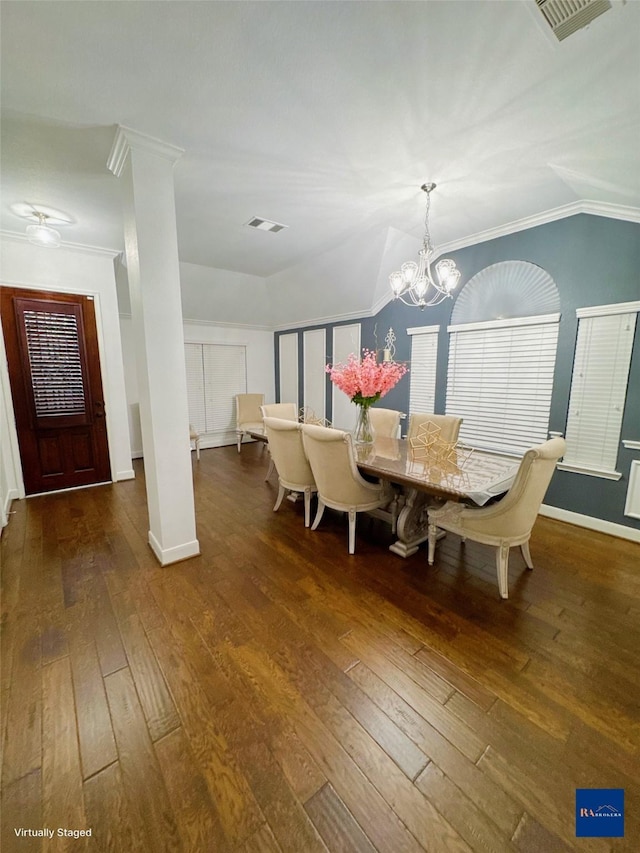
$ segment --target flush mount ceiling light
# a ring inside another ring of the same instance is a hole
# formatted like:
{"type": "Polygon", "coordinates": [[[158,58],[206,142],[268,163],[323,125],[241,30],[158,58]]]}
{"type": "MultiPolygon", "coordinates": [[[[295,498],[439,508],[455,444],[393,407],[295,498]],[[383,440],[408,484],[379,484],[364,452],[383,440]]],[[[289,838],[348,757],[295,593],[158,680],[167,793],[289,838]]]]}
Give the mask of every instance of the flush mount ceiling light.
{"type": "Polygon", "coordinates": [[[61,242],[60,233],[51,226],[51,224],[62,225],[70,224],[72,220],[62,212],[42,205],[37,207],[32,204],[23,202],[9,206],[13,213],[34,223],[27,226],[26,231],[27,238],[32,244],[44,247],[53,248],[60,246],[61,242]]]}
{"type": "Polygon", "coordinates": [[[425,233],[418,263],[412,261],[404,263],[400,270],[390,274],[390,285],[395,299],[399,299],[405,304],[421,308],[436,305],[452,295],[461,275],[453,260],[445,259],[438,261],[435,266],[436,279],[432,273],[431,268],[435,252],[431,239],[429,229],[430,194],[436,188],[436,183],[426,183],[421,186],[427,197],[425,221],[425,233]]]}
{"type": "Polygon", "coordinates": [[[61,242],[61,237],[59,232],[46,224],[48,218],[46,214],[38,212],[38,224],[33,224],[26,227],[26,234],[30,243],[37,245],[51,248],[60,246],[61,242]]]}

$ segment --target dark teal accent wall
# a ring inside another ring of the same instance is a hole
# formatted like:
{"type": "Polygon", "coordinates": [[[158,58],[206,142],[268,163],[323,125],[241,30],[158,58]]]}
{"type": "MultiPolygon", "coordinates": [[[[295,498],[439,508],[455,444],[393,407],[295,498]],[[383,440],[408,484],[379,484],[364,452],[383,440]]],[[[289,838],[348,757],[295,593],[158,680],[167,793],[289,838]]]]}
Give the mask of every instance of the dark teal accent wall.
{"type": "MultiPolygon", "coordinates": [[[[580,214],[449,253],[460,269],[462,286],[486,266],[508,260],[522,260],[537,264],[548,272],[554,280],[560,295],[561,315],[549,430],[565,432],[577,328],[576,308],[640,300],[640,224],[584,214],[580,214]]],[[[619,482],[562,471],[556,471],[544,503],[569,511],[640,529],[640,521],[623,515],[631,461],[640,458],[640,452],[626,449],[620,445],[617,470],[623,474],[619,482]]],[[[377,325],[378,347],[384,346],[384,336],[391,325],[396,335],[397,360],[410,360],[411,342],[406,330],[411,327],[440,325],[435,412],[443,413],[445,408],[448,352],[448,333],[453,301],[449,300],[438,306],[421,311],[392,301],[374,317],[361,318],[363,347],[375,348],[374,329],[377,325]]],[[[640,331],[636,328],[625,411],[622,426],[621,439],[640,440],[640,331]]],[[[409,379],[407,375],[384,399],[381,405],[407,412],[409,401],[409,379]]],[[[327,324],[327,345],[331,348],[333,324],[327,324]]],[[[327,398],[331,403],[329,384],[327,398]]]]}

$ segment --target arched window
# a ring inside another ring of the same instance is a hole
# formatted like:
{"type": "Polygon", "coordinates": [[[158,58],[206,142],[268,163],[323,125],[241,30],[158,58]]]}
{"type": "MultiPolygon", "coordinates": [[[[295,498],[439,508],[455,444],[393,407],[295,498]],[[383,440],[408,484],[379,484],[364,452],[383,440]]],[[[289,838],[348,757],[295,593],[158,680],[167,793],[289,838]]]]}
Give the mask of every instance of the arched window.
{"type": "Polygon", "coordinates": [[[473,446],[518,454],[547,439],[557,344],[560,302],[557,288],[550,275],[537,265],[523,261],[506,261],[487,267],[474,276],[462,290],[453,309],[450,333],[446,413],[463,417],[460,440],[473,446]]]}

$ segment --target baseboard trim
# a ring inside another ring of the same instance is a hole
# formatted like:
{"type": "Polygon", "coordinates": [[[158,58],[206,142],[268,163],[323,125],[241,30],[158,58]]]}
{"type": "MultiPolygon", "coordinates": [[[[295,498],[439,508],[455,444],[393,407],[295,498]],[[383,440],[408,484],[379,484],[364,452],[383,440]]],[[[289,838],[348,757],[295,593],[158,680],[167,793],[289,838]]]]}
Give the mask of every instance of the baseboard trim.
{"type": "Polygon", "coordinates": [[[200,554],[199,540],[196,539],[168,549],[163,549],[155,536],[149,530],[148,537],[149,544],[161,565],[163,566],[191,558],[200,554]]]}
{"type": "Polygon", "coordinates": [[[585,515],[567,510],[543,504],[540,509],[540,515],[590,529],[599,532],[640,543],[640,529],[633,528],[628,526],[585,515]]]}
{"type": "Polygon", "coordinates": [[[133,469],[127,469],[116,473],[115,481],[120,481],[127,480],[135,478],[135,473],[133,469]]]}

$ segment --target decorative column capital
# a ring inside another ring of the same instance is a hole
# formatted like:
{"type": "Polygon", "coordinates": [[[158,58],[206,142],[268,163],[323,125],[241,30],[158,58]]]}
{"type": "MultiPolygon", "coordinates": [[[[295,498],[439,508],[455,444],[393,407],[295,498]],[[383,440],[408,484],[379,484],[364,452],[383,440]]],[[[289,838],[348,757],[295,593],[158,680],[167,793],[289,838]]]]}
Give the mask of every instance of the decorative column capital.
{"type": "Polygon", "coordinates": [[[121,175],[130,150],[140,150],[165,159],[174,164],[182,155],[185,150],[122,125],[118,125],[111,151],[107,163],[108,168],[117,178],[121,175]]]}

